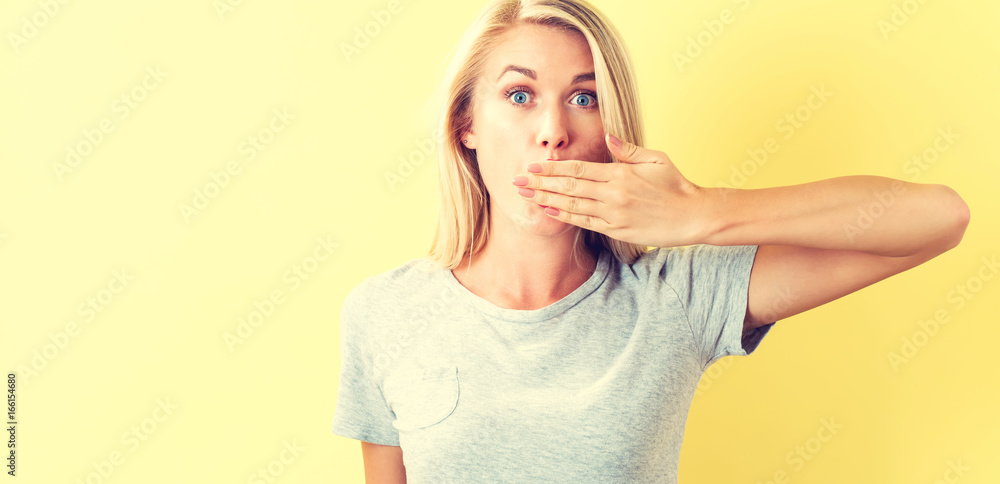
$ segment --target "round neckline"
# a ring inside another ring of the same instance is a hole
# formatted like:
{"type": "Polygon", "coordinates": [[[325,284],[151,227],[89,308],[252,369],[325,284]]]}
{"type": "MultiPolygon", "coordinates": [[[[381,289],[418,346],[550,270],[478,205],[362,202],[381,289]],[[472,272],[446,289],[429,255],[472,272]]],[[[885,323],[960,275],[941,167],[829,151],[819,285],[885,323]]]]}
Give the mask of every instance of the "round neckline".
{"type": "Polygon", "coordinates": [[[519,323],[535,323],[550,319],[570,308],[599,287],[608,275],[610,263],[610,252],[604,249],[599,255],[595,270],[587,280],[573,291],[557,301],[542,308],[526,310],[502,308],[488,301],[472,292],[458,281],[451,269],[444,269],[446,284],[465,302],[483,314],[496,318],[519,323]]]}

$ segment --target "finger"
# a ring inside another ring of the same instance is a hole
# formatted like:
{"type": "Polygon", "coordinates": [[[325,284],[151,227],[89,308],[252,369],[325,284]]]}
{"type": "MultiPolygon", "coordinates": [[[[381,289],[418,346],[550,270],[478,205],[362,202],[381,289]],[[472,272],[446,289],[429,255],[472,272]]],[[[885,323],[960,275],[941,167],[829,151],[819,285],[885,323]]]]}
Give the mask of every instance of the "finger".
{"type": "Polygon", "coordinates": [[[605,136],[610,152],[620,161],[626,163],[658,163],[662,161],[651,151],[633,144],[627,141],[621,140],[609,133],[605,136]]]}
{"type": "Polygon", "coordinates": [[[527,183],[523,187],[558,193],[570,196],[594,199],[601,199],[600,190],[605,187],[607,182],[600,182],[570,177],[555,176],[545,177],[533,176],[530,174],[522,180],[514,180],[527,183]]]}
{"type": "Polygon", "coordinates": [[[568,176],[576,178],[597,181],[609,181],[611,178],[611,171],[614,167],[609,164],[579,160],[548,160],[532,163],[540,166],[540,171],[536,172],[529,171],[536,175],[543,176],[568,176]]]}
{"type": "Polygon", "coordinates": [[[526,200],[544,206],[552,207],[559,210],[581,215],[591,215],[600,217],[603,213],[603,210],[606,206],[603,202],[587,198],[574,197],[546,191],[534,190],[532,194],[525,190],[519,190],[519,195],[526,200]]]}
{"type": "Polygon", "coordinates": [[[547,216],[579,227],[597,232],[604,233],[610,226],[604,219],[592,215],[588,215],[570,212],[565,210],[559,209],[553,206],[549,206],[543,210],[547,216]]]}

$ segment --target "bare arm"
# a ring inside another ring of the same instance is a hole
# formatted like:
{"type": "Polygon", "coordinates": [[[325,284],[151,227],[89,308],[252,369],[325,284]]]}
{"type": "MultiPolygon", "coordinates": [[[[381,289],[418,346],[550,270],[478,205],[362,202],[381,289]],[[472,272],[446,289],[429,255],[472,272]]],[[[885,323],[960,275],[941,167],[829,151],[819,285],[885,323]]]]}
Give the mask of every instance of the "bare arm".
{"type": "Polygon", "coordinates": [[[956,246],[962,237],[970,217],[967,205],[954,191],[944,185],[926,185],[873,176],[852,176],[819,181],[795,186],[753,190],[707,189],[716,202],[706,205],[717,208],[709,219],[717,223],[705,242],[716,245],[760,244],[751,274],[748,307],[745,328],[753,328],[821,305],[927,261],[956,246]]]}
{"type": "Polygon", "coordinates": [[[550,160],[534,163],[536,171],[513,179],[514,186],[530,188],[520,196],[544,206],[548,216],[634,244],[668,247],[699,244],[759,246],[750,277],[745,329],[753,328],[806,311],[923,263],[959,244],[970,218],[969,207],[954,190],[942,185],[918,184],[877,176],[846,176],[786,187],[755,189],[702,188],[685,179],[665,153],[619,141],[608,134],[608,148],[622,163],[603,163],[580,160],[550,160]]]}
{"type": "Polygon", "coordinates": [[[875,176],[846,176],[791,186],[748,190],[717,188],[701,189],[707,210],[702,217],[708,229],[703,242],[715,245],[787,245],[825,249],[849,250],[890,257],[905,257],[928,251],[938,254],[956,246],[961,239],[969,218],[968,206],[952,189],[942,185],[908,183],[900,180],[875,176]]]}
{"type": "Polygon", "coordinates": [[[401,446],[382,445],[361,441],[362,450],[366,480],[366,484],[406,484],[405,469],[403,463],[401,446]]]}

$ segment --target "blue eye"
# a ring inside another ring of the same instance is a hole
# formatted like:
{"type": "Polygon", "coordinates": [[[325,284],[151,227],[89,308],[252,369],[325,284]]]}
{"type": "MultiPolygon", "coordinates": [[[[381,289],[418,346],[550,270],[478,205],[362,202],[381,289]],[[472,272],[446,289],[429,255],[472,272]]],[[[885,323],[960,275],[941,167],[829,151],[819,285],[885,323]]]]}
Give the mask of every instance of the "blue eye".
{"type": "Polygon", "coordinates": [[[528,102],[529,96],[527,92],[522,90],[513,90],[508,92],[507,96],[516,104],[524,104],[528,102]]]}
{"type": "Polygon", "coordinates": [[[589,107],[593,102],[597,102],[593,95],[581,93],[574,97],[574,104],[584,107],[589,107]]]}
{"type": "MultiPolygon", "coordinates": [[[[524,87],[519,86],[506,90],[504,93],[505,99],[511,104],[517,107],[526,107],[529,102],[532,102],[532,94],[524,87]]],[[[585,91],[577,91],[572,98],[571,104],[587,110],[595,108],[597,104],[597,97],[595,92],[583,90],[585,91]]]]}

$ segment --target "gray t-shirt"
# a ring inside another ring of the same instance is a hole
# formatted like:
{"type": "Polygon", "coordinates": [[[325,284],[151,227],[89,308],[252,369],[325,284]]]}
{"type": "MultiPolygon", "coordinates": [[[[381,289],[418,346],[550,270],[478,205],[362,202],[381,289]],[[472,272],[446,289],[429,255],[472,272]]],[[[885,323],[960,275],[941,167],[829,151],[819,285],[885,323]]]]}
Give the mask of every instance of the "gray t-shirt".
{"type": "Polygon", "coordinates": [[[436,268],[427,258],[417,259],[366,280],[349,292],[341,312],[342,367],[332,431],[338,435],[383,445],[401,445],[408,483],[473,482],[539,483],[544,482],[610,483],[631,482],[675,483],[688,410],[701,375],[714,361],[729,355],[745,356],[752,353],[774,323],[743,334],[749,278],[757,246],[695,246],[650,250],[630,265],[623,265],[607,251],[601,253],[594,274],[575,291],[545,308],[530,310],[503,309],[468,291],[449,270],[436,268]]]}

